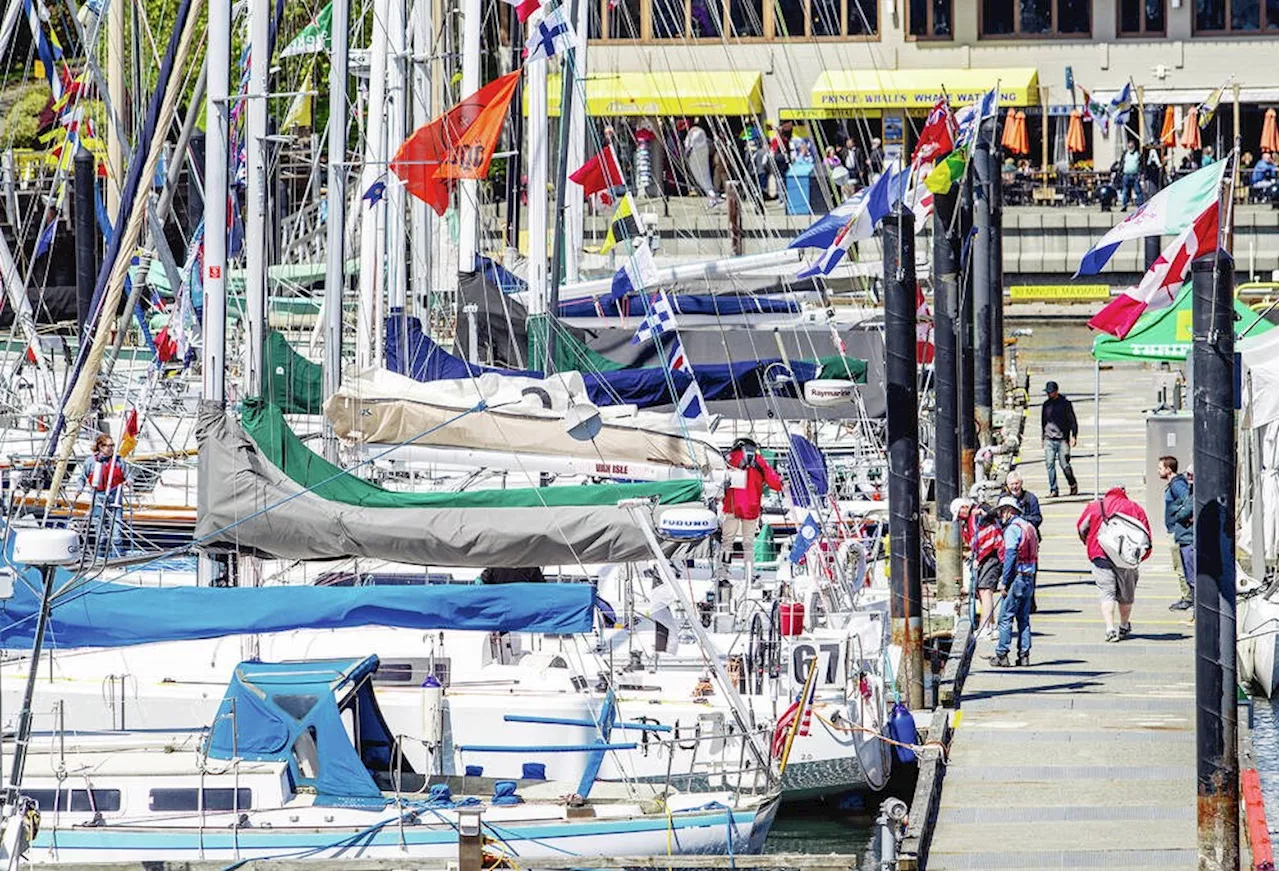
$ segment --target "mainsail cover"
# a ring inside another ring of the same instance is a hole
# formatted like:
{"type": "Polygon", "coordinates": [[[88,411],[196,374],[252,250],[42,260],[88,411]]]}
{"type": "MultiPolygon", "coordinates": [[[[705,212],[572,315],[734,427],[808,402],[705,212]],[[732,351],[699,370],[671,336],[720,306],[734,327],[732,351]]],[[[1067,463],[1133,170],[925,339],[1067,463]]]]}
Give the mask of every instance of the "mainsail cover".
{"type": "Polygon", "coordinates": [[[299,484],[265,457],[248,433],[215,403],[202,403],[197,431],[203,480],[209,485],[200,489],[195,537],[207,550],[248,552],[279,559],[332,559],[359,557],[434,566],[511,567],[630,561],[650,557],[644,538],[628,513],[615,506],[592,504],[490,506],[390,507],[348,504],[327,499],[299,484]]]}
{"type": "MultiPolygon", "coordinates": [[[[250,588],[146,587],[87,581],[54,601],[43,645],[54,648],[113,647],[303,629],[328,629],[375,625],[429,630],[458,629],[564,634],[591,631],[594,590],[587,584],[521,583],[498,585],[460,585],[327,587],[291,586],[250,588]]],[[[14,597],[4,602],[0,617],[0,648],[31,650],[41,597],[39,573],[29,568],[16,580],[14,597]]],[[[55,586],[62,587],[73,579],[69,573],[59,569],[55,586]]]]}

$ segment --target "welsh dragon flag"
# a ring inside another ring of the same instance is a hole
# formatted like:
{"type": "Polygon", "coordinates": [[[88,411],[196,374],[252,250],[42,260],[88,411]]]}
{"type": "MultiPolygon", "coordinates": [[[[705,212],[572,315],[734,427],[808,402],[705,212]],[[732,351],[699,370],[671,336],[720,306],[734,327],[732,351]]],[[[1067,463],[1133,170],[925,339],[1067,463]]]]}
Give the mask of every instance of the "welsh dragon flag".
{"type": "Polygon", "coordinates": [[[281,58],[307,54],[323,53],[328,51],[331,43],[332,19],[333,8],[331,2],[324,5],[313,22],[306,26],[280,53],[281,58]]]}
{"type": "Polygon", "coordinates": [[[1082,258],[1076,276],[1098,274],[1123,241],[1150,236],[1178,235],[1192,226],[1205,211],[1219,201],[1220,183],[1228,160],[1224,159],[1201,169],[1169,185],[1154,195],[1148,202],[1110,230],[1082,258]]]}
{"type": "Polygon", "coordinates": [[[1163,251],[1143,277],[1137,286],[1128,288],[1097,313],[1088,323],[1090,327],[1123,339],[1146,311],[1167,308],[1174,303],[1185,282],[1192,260],[1216,249],[1219,232],[1219,206],[1215,201],[1163,251]]]}

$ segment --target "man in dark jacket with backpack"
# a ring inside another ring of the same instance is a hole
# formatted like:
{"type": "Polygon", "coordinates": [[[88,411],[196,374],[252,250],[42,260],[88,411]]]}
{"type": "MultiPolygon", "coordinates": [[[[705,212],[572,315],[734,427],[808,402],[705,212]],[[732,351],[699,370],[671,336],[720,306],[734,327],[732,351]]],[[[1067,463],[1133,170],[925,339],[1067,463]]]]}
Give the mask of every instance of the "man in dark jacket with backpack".
{"type": "Polygon", "coordinates": [[[1181,599],[1170,606],[1170,610],[1178,611],[1187,610],[1193,607],[1195,575],[1196,571],[1193,516],[1194,512],[1192,489],[1186,476],[1178,472],[1179,464],[1175,456],[1162,456],[1158,462],[1158,475],[1166,484],[1164,499],[1164,522],[1166,530],[1172,535],[1175,547],[1178,552],[1183,572],[1181,599]]]}

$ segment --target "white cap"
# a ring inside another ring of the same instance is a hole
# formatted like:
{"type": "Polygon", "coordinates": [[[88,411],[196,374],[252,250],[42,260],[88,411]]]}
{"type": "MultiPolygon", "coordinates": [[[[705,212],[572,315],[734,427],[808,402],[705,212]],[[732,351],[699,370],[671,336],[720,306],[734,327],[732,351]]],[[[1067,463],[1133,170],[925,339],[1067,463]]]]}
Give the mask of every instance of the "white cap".
{"type": "Polygon", "coordinates": [[[1012,508],[1021,514],[1021,507],[1018,501],[1015,497],[1006,495],[1000,499],[997,505],[997,510],[1008,508],[1012,508]]]}

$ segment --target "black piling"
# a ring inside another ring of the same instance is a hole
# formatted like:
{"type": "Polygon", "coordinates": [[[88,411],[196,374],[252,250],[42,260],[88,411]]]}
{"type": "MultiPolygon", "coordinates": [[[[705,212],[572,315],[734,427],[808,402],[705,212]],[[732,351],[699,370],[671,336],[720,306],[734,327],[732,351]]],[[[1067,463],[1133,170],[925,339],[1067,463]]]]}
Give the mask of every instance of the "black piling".
{"type": "Polygon", "coordinates": [[[992,291],[991,258],[992,236],[990,194],[992,168],[989,143],[981,136],[972,154],[974,225],[977,231],[973,238],[973,256],[972,283],[975,311],[975,367],[974,398],[979,440],[981,444],[988,444],[990,439],[992,408],[992,316],[991,309],[992,291]]]}
{"type": "Polygon", "coordinates": [[[962,187],[959,224],[961,244],[961,256],[959,274],[959,327],[957,331],[957,350],[959,358],[958,394],[958,420],[960,432],[960,471],[962,492],[968,493],[975,480],[974,463],[978,445],[975,406],[975,368],[974,345],[975,323],[973,260],[973,185],[971,174],[962,187]]]}
{"type": "Polygon", "coordinates": [[[1227,871],[1239,868],[1239,768],[1237,751],[1236,646],[1235,495],[1237,469],[1234,424],[1234,348],[1233,259],[1220,251],[1192,262],[1193,297],[1192,323],[1195,543],[1196,562],[1195,603],[1198,865],[1200,871],[1227,871]]]}
{"type": "Polygon", "coordinates": [[[1001,409],[1005,404],[1004,388],[1005,354],[1003,319],[1003,249],[1002,226],[1003,214],[1001,169],[998,150],[991,158],[990,209],[991,240],[989,245],[991,293],[990,299],[993,384],[992,395],[994,408],[1001,409]]]}
{"type": "Polygon", "coordinates": [[[954,189],[944,195],[934,195],[933,266],[936,416],[935,421],[935,490],[938,522],[935,543],[939,599],[952,598],[959,593],[962,568],[959,528],[950,512],[950,504],[961,492],[957,380],[959,372],[957,351],[958,253],[958,236],[951,228],[958,194],[954,189]]]}
{"type": "Polygon", "coordinates": [[[1145,269],[1150,269],[1161,253],[1161,247],[1162,237],[1157,235],[1144,237],[1144,257],[1145,269]]]}
{"type": "Polygon", "coordinates": [[[82,336],[85,324],[90,319],[93,294],[98,270],[96,251],[96,241],[99,235],[95,229],[96,218],[94,188],[96,183],[96,161],[91,153],[81,145],[73,160],[74,182],[73,186],[74,204],[76,289],[77,333],[82,336]]]}
{"type": "Polygon", "coordinates": [[[900,682],[905,688],[908,706],[917,711],[924,706],[921,570],[919,437],[916,350],[916,279],[914,269],[914,220],[910,211],[898,204],[882,223],[885,325],[890,553],[891,612],[893,641],[902,646],[903,654],[900,682]]]}

